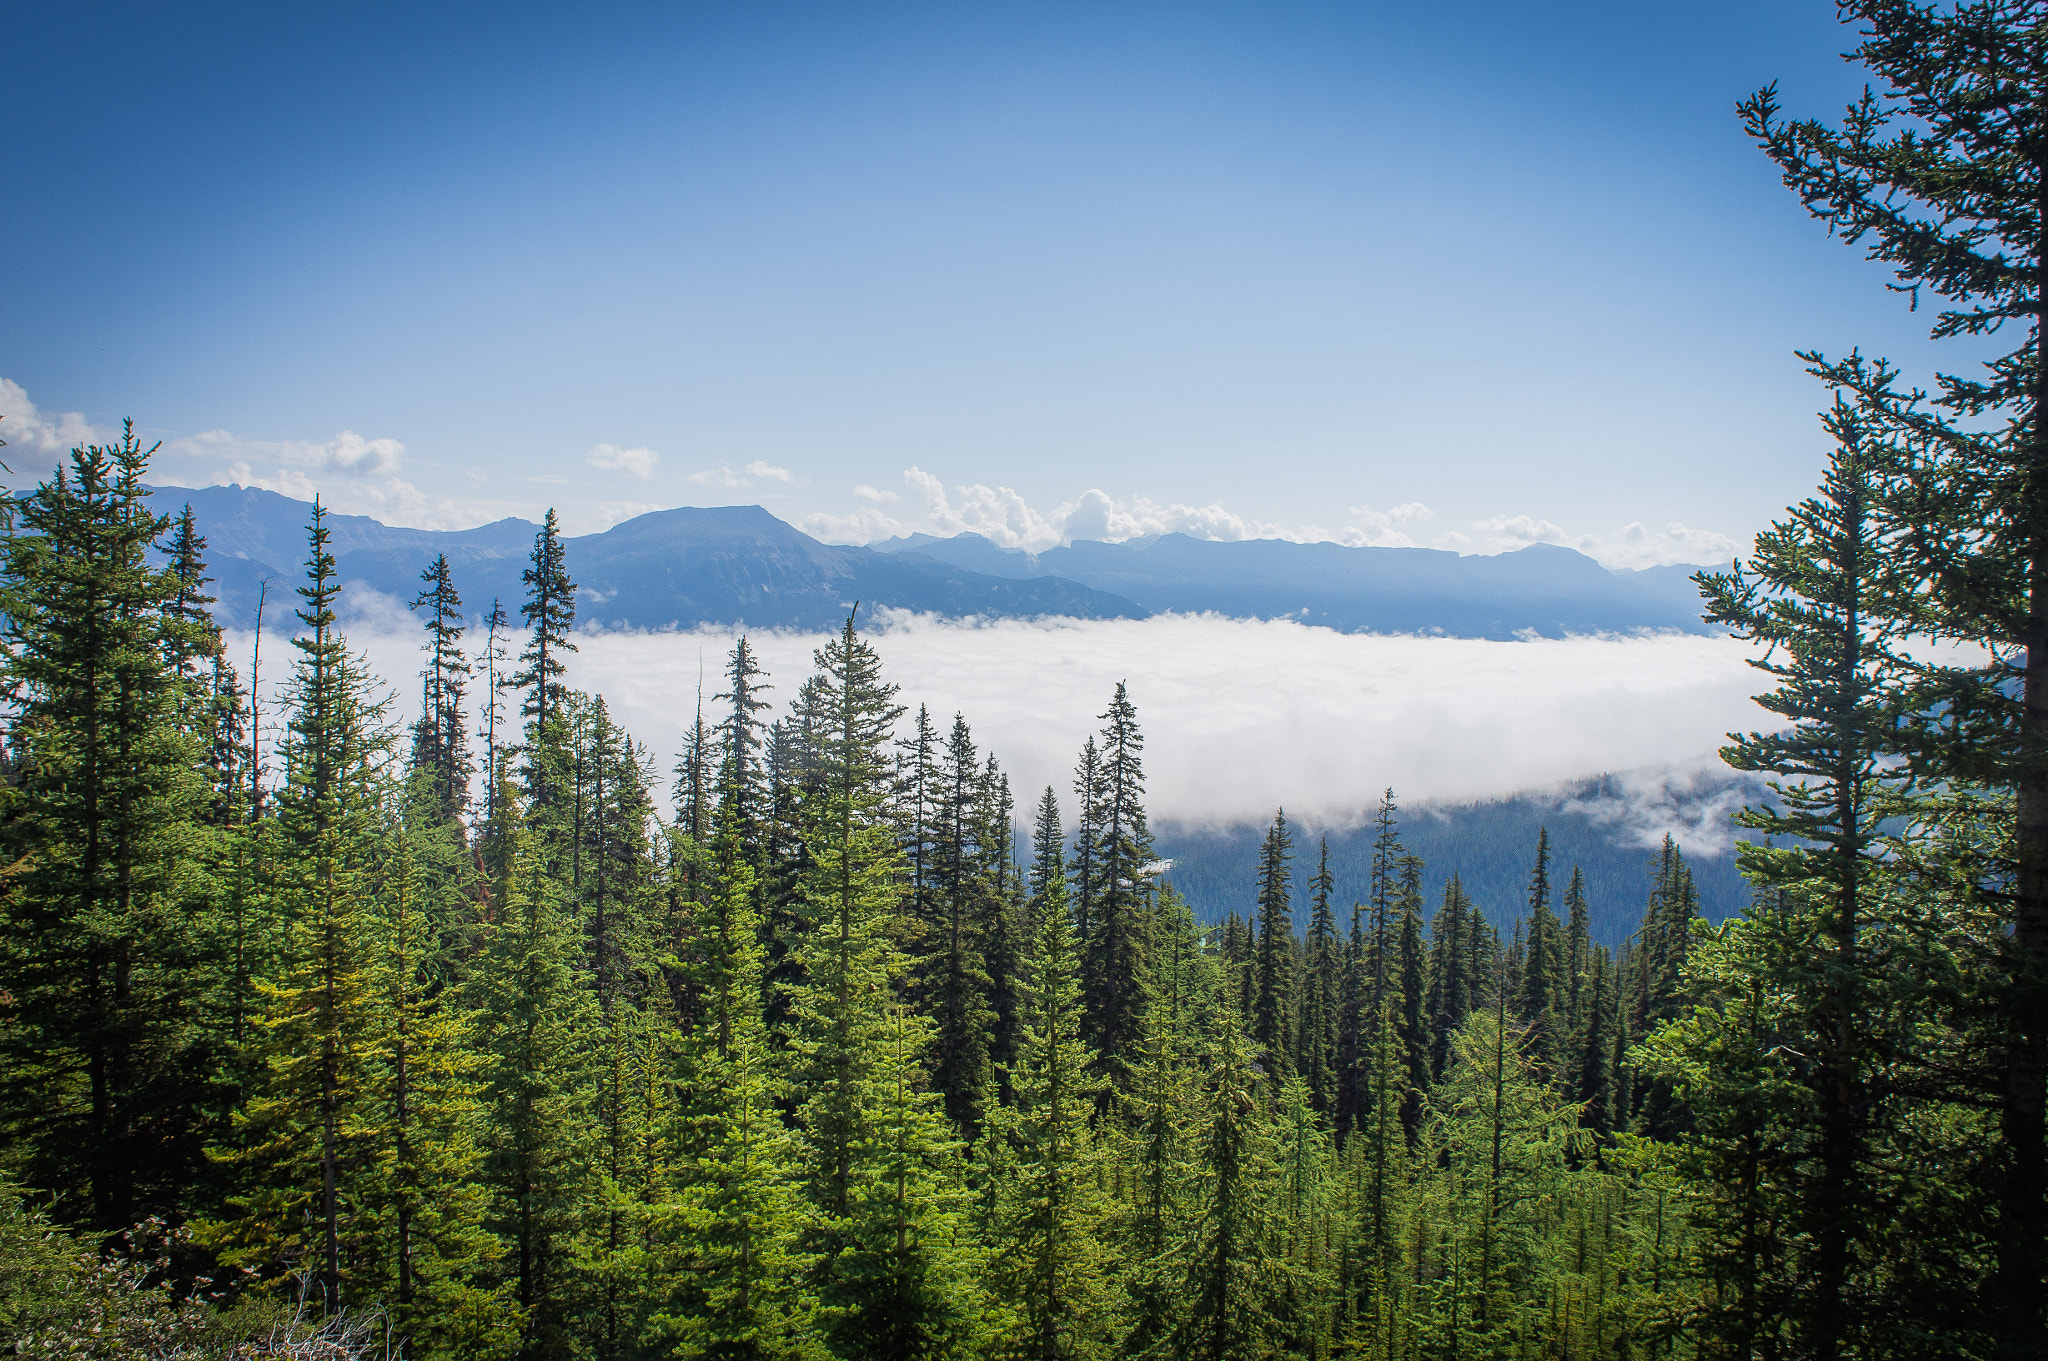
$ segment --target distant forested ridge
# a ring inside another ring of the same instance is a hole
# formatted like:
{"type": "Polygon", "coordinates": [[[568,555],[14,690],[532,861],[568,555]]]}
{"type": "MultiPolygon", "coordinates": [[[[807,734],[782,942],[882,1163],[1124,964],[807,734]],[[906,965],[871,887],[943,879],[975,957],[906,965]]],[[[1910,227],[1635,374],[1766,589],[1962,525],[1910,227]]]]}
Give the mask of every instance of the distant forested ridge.
{"type": "Polygon", "coordinates": [[[1868,355],[1805,357],[1831,393],[1825,478],[1728,571],[1696,578],[1714,625],[1770,646],[1757,663],[1768,730],[1731,736],[1727,763],[1770,787],[1742,815],[1748,909],[1712,924],[1682,846],[1655,850],[1628,935],[1599,940],[1588,881],[1542,826],[1516,840],[1520,893],[1499,930],[1455,874],[1434,880],[1391,790],[1380,799],[1360,866],[1274,814],[1220,927],[1198,925],[1148,816],[1142,697],[1114,687],[1064,789],[1015,790],[963,716],[913,708],[848,610],[801,675],[767,675],[741,635],[667,771],[565,672],[588,590],[551,514],[522,544],[505,608],[479,610],[471,563],[440,552],[407,568],[421,639],[420,718],[400,727],[342,625],[341,535],[317,503],[299,530],[289,646],[228,657],[213,598],[223,563],[194,514],[149,494],[147,448],[84,446],[0,522],[5,727],[0,788],[0,1344],[33,1356],[429,1358],[1847,1358],[2040,1356],[2048,1342],[2048,403],[2039,356],[2046,38],[2038,4],[1952,8],[1852,2],[1874,90],[1837,125],[1783,121],[1773,88],[1743,104],[1744,124],[1814,214],[1894,268],[1948,335],[2026,332],[2001,360],[1920,394],[1868,355]]]}
{"type": "MultiPolygon", "coordinates": [[[[1287,618],[1346,631],[1409,632],[1488,638],[1662,629],[1704,632],[1690,567],[1612,572],[1572,550],[1545,545],[1490,557],[1423,549],[1361,548],[1271,540],[1213,543],[1172,535],[1117,544],[1079,543],[1039,555],[1007,553],[974,534],[852,548],[821,543],[754,505],[653,511],[599,533],[563,539],[565,561],[583,588],[581,619],[608,628],[656,629],[705,625],[829,630],[852,602],[946,616],[1138,618],[1164,611],[1209,612],[1244,618],[1287,618]]],[[[513,518],[461,532],[390,527],[368,517],[332,515],[334,551],[345,619],[358,591],[409,599],[418,573],[442,554],[461,572],[471,608],[519,598],[525,553],[537,526],[513,518]]],[[[246,487],[166,488],[159,494],[192,505],[197,529],[213,546],[217,619],[227,628],[252,628],[262,581],[294,578],[307,503],[246,487]]]]}

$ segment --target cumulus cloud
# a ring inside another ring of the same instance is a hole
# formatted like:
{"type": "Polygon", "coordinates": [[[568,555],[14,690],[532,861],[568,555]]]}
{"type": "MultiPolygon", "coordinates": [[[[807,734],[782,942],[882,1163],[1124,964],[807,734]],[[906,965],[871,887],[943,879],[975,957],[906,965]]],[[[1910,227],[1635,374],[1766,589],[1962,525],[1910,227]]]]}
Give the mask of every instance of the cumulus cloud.
{"type": "Polygon", "coordinates": [[[1355,521],[1334,534],[1325,535],[1319,530],[1303,531],[1302,539],[1313,541],[1326,538],[1348,546],[1413,547],[1417,543],[1405,530],[1434,518],[1434,511],[1420,501],[1410,501],[1384,511],[1367,506],[1350,507],[1347,514],[1355,521]]]}
{"type": "Polygon", "coordinates": [[[607,443],[595,445],[586,455],[585,461],[589,466],[602,470],[621,471],[633,477],[644,480],[651,478],[659,460],[659,454],[650,448],[640,447],[627,448],[607,443]]]}
{"type": "Polygon", "coordinates": [[[803,517],[797,523],[797,527],[813,537],[827,543],[844,544],[867,544],[905,534],[911,529],[875,506],[857,508],[843,516],[819,511],[803,517]]]}
{"type": "Polygon", "coordinates": [[[789,470],[756,460],[739,469],[726,465],[687,474],[687,480],[695,484],[736,490],[746,488],[763,481],[789,485],[795,480],[789,470]]]}
{"type": "Polygon", "coordinates": [[[0,377],[0,438],[17,452],[12,456],[18,460],[24,451],[60,458],[74,447],[96,443],[104,444],[119,437],[118,430],[93,425],[79,412],[45,413],[38,408],[19,384],[0,377]]]}
{"type": "MultiPolygon", "coordinates": [[[[862,543],[918,530],[945,537],[970,531],[1005,547],[1036,552],[1078,540],[1118,541],[1173,532],[1213,541],[1272,539],[1382,547],[1428,546],[1460,552],[1500,553],[1543,543],[1569,546],[1612,568],[1638,568],[1677,563],[1719,563],[1733,556],[1742,546],[1726,535],[1673,522],[1658,532],[1634,522],[1611,534],[1573,533],[1552,522],[1529,515],[1500,516],[1474,523],[1476,536],[1451,528],[1424,539],[1420,527],[1437,518],[1434,509],[1415,499],[1382,509],[1367,504],[1347,508],[1346,522],[1333,529],[1321,524],[1289,526],[1233,511],[1224,505],[1156,501],[1140,494],[1122,500],[1094,487],[1046,512],[1037,509],[1012,487],[977,483],[953,485],[915,465],[904,472],[904,483],[923,505],[923,514],[880,515],[871,506],[897,504],[899,494],[863,484],[853,489],[855,497],[872,504],[845,515],[819,511],[800,522],[805,531],[834,542],[862,543]]],[[[728,486],[746,485],[730,468],[694,476],[728,486]]]]}
{"type": "Polygon", "coordinates": [[[1726,535],[1670,521],[1660,532],[1633,521],[1612,535],[1571,534],[1552,522],[1527,515],[1502,516],[1476,522],[1473,527],[1488,537],[1481,541],[1481,552],[1511,551],[1542,542],[1574,548],[1608,567],[1634,569],[1678,563],[1722,563],[1742,552],[1742,545],[1726,535]]]}

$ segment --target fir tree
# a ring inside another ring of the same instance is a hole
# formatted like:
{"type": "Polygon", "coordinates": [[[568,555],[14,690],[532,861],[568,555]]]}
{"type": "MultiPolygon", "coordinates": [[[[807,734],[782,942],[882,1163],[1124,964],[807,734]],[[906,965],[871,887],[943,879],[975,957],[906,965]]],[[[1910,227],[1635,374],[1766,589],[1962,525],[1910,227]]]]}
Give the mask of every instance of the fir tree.
{"type": "Polygon", "coordinates": [[[1090,1121],[1099,1087],[1090,1055],[1079,1040],[1080,1004],[1074,944],[1063,882],[1051,878],[1048,899],[1037,916],[1035,1004],[1011,1079],[1015,1103],[991,1113],[990,1140],[1001,1146],[1003,1174],[996,1191],[994,1276],[1000,1297],[1017,1303],[1019,1319],[1005,1352],[1034,1361],[1058,1361],[1106,1354],[1112,1338],[1111,1266],[1103,1239],[1111,1209],[1103,1194],[1107,1166],[1090,1121]]]}
{"type": "Polygon", "coordinates": [[[748,869],[742,864],[723,887],[725,928],[733,953],[729,963],[731,1006],[720,1045],[701,1040],[696,1071],[710,1098],[705,1149],[686,1169],[680,1201],[663,1218],[677,1294],[653,1315],[650,1332],[676,1355],[690,1357],[800,1357],[811,1354],[813,1305],[804,1288],[810,1263],[799,1247],[801,1224],[800,1170],[796,1140],[785,1126],[778,1106],[783,1097],[774,1050],[760,1007],[764,962],[748,869]]]}
{"type": "Polygon", "coordinates": [[[1546,827],[1539,830],[1539,844],[1529,886],[1526,950],[1516,1002],[1518,1012],[1534,1029],[1533,1047],[1540,1063],[1555,1064],[1560,1059],[1566,1026],[1565,965],[1566,945],[1551,905],[1550,852],[1546,827]]]}
{"type": "Polygon", "coordinates": [[[1103,716],[1098,816],[1092,859],[1085,868],[1093,887],[1088,935],[1082,939],[1084,1000],[1089,1026],[1087,1035],[1103,1069],[1119,1087],[1144,1018],[1149,990],[1150,912],[1153,886],[1152,841],[1144,806],[1143,739],[1124,684],[1120,681],[1103,716]]]}
{"type": "Polygon", "coordinates": [[[595,1191],[590,1117],[592,1037],[598,1025],[591,993],[577,986],[570,964],[577,955],[576,926],[560,906],[557,888],[540,858],[528,850],[520,803],[509,790],[498,796],[506,862],[492,893],[497,913],[469,992],[469,1009],[476,1018],[477,1048],[484,1057],[484,1183],[492,1197],[487,1223],[506,1246],[503,1268],[523,1325],[519,1353],[524,1358],[555,1358],[573,1354],[581,1313],[580,1239],[595,1191]]]}
{"type": "Polygon", "coordinates": [[[1337,1098],[1337,1039],[1338,1011],[1342,995],[1343,952],[1331,903],[1335,880],[1329,868],[1328,836],[1322,837],[1317,872],[1310,882],[1311,910],[1298,1045],[1301,1069],[1316,1111],[1327,1118],[1334,1114],[1337,1098]]]}
{"type": "Polygon", "coordinates": [[[210,1058],[196,1047],[202,937],[197,914],[202,886],[191,875],[201,847],[195,827],[207,800],[200,753],[181,725],[182,686],[165,657],[198,652],[202,641],[175,612],[179,580],[152,565],[151,548],[166,524],[147,509],[144,478],[150,453],[126,429],[119,445],[75,448],[66,467],[13,505],[20,531],[5,538],[6,677],[18,705],[10,734],[12,778],[4,827],[9,878],[0,977],[9,1012],[0,1033],[0,1096],[32,1184],[54,1195],[58,1219],[112,1233],[151,1213],[175,1213],[207,1134],[197,1112],[207,1099],[210,1058]]]}
{"type": "Polygon", "coordinates": [[[520,709],[536,731],[544,731],[556,717],[565,694],[565,654],[578,650],[569,637],[575,618],[576,587],[567,572],[564,546],[560,540],[555,510],[548,509],[522,580],[528,595],[520,613],[529,630],[528,643],[518,657],[523,666],[504,683],[528,691],[520,709]]]}
{"type": "Polygon", "coordinates": [[[1257,898],[1256,993],[1249,1021],[1253,1040],[1265,1049],[1267,1061],[1277,1069],[1288,1065],[1294,934],[1290,909],[1290,867],[1292,837],[1282,812],[1277,812],[1261,847],[1257,898]]]}
{"type": "Polygon", "coordinates": [[[462,645],[463,629],[460,594],[455,589],[446,554],[439,554],[421,576],[425,588],[411,604],[413,610],[426,610],[425,622],[427,663],[422,676],[422,709],[413,731],[412,766],[430,785],[446,819],[458,825],[467,808],[469,782],[473,773],[463,703],[471,669],[462,645]]]}
{"type": "Polygon", "coordinates": [[[1973,378],[1943,373],[1936,402],[1899,388],[1887,364],[1804,355],[1821,378],[1854,394],[1851,404],[1880,426],[1879,535],[1891,541],[1888,566],[1913,592],[1920,630],[1984,654],[1919,666],[1923,722],[1904,745],[1918,773],[1942,784],[1991,785],[2013,801],[2011,860],[1995,872],[2008,907],[1999,960],[1972,980],[1997,1019],[2002,1160],[1996,1276],[1985,1300],[2005,1349],[2016,1355],[2041,1337],[2048,1262],[2048,697],[2048,593],[2040,571],[2048,550],[2048,378],[2040,361],[2043,253],[2041,17],[2036,6],[2003,0],[1948,7],[1901,0],[1853,0],[1840,17],[1861,26],[1853,53],[1874,79],[1837,128],[1813,119],[1781,121],[1774,86],[1742,105],[1744,124],[1812,214],[1894,270],[1899,291],[1940,298],[1933,336],[1982,338],[2015,321],[2021,340],[1973,378]]]}

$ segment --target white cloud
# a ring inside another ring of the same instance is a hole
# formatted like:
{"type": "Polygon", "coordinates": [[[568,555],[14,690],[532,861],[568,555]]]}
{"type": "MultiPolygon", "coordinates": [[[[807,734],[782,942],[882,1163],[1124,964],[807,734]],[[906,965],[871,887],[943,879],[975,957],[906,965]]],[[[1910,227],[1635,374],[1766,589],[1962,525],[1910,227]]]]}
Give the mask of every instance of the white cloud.
{"type": "Polygon", "coordinates": [[[72,448],[89,444],[106,444],[119,439],[119,430],[94,426],[81,412],[45,413],[39,410],[19,384],[0,377],[0,436],[15,453],[0,457],[16,462],[18,472],[30,472],[30,468],[19,461],[26,452],[62,458],[72,448]]]}
{"type": "Polygon", "coordinates": [[[894,519],[878,507],[858,507],[848,514],[838,515],[822,512],[812,513],[797,521],[797,528],[823,542],[838,544],[867,544],[908,533],[911,528],[894,519]]]}
{"type": "Polygon", "coordinates": [[[686,480],[697,485],[722,487],[729,489],[738,489],[749,485],[747,480],[727,464],[717,468],[699,471],[688,474],[686,480]]]}
{"type": "Polygon", "coordinates": [[[869,485],[861,484],[853,487],[852,491],[857,498],[879,504],[894,504],[900,502],[901,496],[897,492],[879,489],[869,485]]]}
{"type": "Polygon", "coordinates": [[[595,445],[586,455],[585,461],[591,467],[603,470],[622,471],[633,477],[644,480],[651,477],[660,457],[654,450],[643,447],[628,448],[606,443],[595,445]]]}
{"type": "Polygon", "coordinates": [[[1409,501],[1384,512],[1368,506],[1350,507],[1347,513],[1356,521],[1333,535],[1323,535],[1318,531],[1306,531],[1299,537],[1310,541],[1327,538],[1347,546],[1403,547],[1415,546],[1415,541],[1404,529],[1434,518],[1434,512],[1420,501],[1409,501]]]}
{"type": "MultiPolygon", "coordinates": [[[[1703,852],[1725,846],[1726,828],[1711,826],[1731,801],[1692,798],[1728,775],[1714,754],[1728,730],[1754,728],[1770,718],[1748,698],[1758,686],[1744,646],[1728,639],[1684,636],[1497,641],[1343,634],[1290,622],[1168,615],[1141,621],[952,621],[901,615],[886,618],[875,639],[886,673],[912,709],[924,703],[943,719],[962,711],[979,742],[1001,762],[1023,807],[1048,783],[1068,802],[1073,760],[1119,679],[1127,682],[1145,733],[1149,807],[1156,818],[1212,825],[1263,821],[1280,804],[1306,824],[1336,828],[1365,821],[1381,788],[1391,785],[1410,809],[1542,792],[1650,844],[1669,830],[1703,852]],[[1621,770],[1592,793],[1565,786],[1621,770]]],[[[731,640],[724,631],[585,634],[570,664],[570,683],[601,691],[632,734],[655,750],[657,769],[671,765],[701,672],[715,679],[731,640]]],[[[417,628],[378,629],[375,602],[365,601],[352,640],[396,689],[401,720],[416,703],[417,628]]],[[[786,706],[807,673],[822,635],[757,631],[751,638],[773,685],[768,698],[786,706]]]]}
{"type": "Polygon", "coordinates": [[[405,447],[399,440],[387,438],[367,439],[353,431],[344,430],[327,441],[266,441],[245,439],[219,429],[166,441],[164,452],[185,458],[248,466],[275,463],[316,473],[356,477],[380,476],[396,472],[404,459],[405,447]]]}
{"type": "MultiPolygon", "coordinates": [[[[1151,807],[1157,816],[1211,824],[1263,819],[1279,804],[1312,823],[1349,826],[1366,818],[1379,789],[1392,784],[1408,803],[1460,803],[1548,788],[1618,770],[1687,771],[1719,766],[1715,753],[1730,729],[1755,727],[1769,719],[1748,697],[1758,686],[1744,646],[1722,637],[1585,638],[1520,642],[1350,635],[1284,621],[1236,621],[1207,616],[1168,616],[1140,621],[945,622],[925,617],[894,617],[876,641],[888,675],[911,706],[926,702],[942,718],[960,710],[1008,771],[1023,803],[1050,782],[1066,797],[1073,759],[1118,680],[1126,680],[1144,724],[1151,807]]],[[[572,661],[571,681],[602,690],[638,737],[665,754],[678,743],[677,715],[693,705],[700,651],[714,676],[729,642],[722,633],[593,636],[572,661]]],[[[754,634],[781,704],[795,693],[819,636],[754,634]]],[[[1654,840],[1680,806],[1646,780],[1613,796],[1607,815],[1654,840]]]]}
{"type": "Polygon", "coordinates": [[[1630,523],[1612,535],[1571,534],[1552,522],[1527,515],[1500,516],[1474,523],[1473,527],[1488,537],[1481,541],[1481,551],[1497,553],[1545,543],[1570,547],[1611,568],[1635,569],[1680,563],[1723,564],[1742,551],[1742,545],[1726,535],[1671,522],[1661,531],[1651,531],[1638,521],[1630,523]]]}
{"type": "Polygon", "coordinates": [[[737,490],[749,487],[756,482],[772,482],[790,486],[796,479],[787,469],[756,460],[739,469],[726,465],[687,474],[687,480],[698,485],[737,490]]]}

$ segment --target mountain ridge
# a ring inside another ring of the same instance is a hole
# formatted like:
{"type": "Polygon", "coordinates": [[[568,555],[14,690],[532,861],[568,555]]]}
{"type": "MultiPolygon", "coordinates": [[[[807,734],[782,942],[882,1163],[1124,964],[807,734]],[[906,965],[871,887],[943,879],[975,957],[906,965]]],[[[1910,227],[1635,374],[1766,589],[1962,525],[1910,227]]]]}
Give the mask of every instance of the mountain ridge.
{"type": "MultiPolygon", "coordinates": [[[[955,617],[1137,619],[1164,612],[1212,612],[1239,618],[1288,619],[1345,631],[1499,638],[1656,630],[1707,632],[1685,567],[1613,572],[1574,550],[1544,544],[1490,557],[1419,548],[1363,548],[1279,540],[1209,541],[1172,533],[1113,543],[1079,541],[1035,554],[1002,548],[980,535],[914,535],[869,546],[827,545],[756,505],[662,509],[563,542],[583,624],[632,629],[718,625],[820,629],[835,627],[854,603],[955,617]]],[[[367,591],[409,602],[434,554],[447,553],[468,609],[481,615],[495,598],[510,611],[525,597],[520,578],[539,526],[512,516],[466,530],[438,531],[387,525],[371,516],[328,514],[338,573],[354,601],[367,591]]],[[[286,602],[303,569],[308,503],[255,487],[157,488],[166,508],[176,496],[192,506],[216,581],[216,617],[232,628],[252,625],[265,579],[288,588],[268,592],[286,602]]]]}

